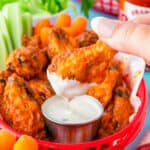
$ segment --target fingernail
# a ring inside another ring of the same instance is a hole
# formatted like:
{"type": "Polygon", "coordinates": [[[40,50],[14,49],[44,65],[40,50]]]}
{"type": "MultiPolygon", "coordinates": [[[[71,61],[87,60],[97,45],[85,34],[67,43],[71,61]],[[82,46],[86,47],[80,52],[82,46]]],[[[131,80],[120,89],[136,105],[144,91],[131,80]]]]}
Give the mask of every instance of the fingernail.
{"type": "Polygon", "coordinates": [[[117,28],[118,27],[118,23],[115,21],[110,19],[106,19],[102,17],[97,17],[93,19],[91,23],[91,26],[94,31],[100,36],[98,37],[106,38],[110,38],[117,28]]]}

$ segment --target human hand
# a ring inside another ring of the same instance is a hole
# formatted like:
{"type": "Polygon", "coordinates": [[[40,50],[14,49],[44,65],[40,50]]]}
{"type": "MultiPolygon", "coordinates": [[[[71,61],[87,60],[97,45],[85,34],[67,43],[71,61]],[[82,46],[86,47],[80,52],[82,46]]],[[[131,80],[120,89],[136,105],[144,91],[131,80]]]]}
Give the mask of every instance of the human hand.
{"type": "Polygon", "coordinates": [[[98,34],[100,38],[110,46],[115,49],[119,51],[120,51],[136,55],[143,57],[146,60],[147,64],[150,64],[150,14],[146,14],[148,15],[144,15],[137,18],[136,19],[125,22],[114,20],[104,18],[100,17],[97,17],[93,19],[91,24],[94,31],[98,34]]]}

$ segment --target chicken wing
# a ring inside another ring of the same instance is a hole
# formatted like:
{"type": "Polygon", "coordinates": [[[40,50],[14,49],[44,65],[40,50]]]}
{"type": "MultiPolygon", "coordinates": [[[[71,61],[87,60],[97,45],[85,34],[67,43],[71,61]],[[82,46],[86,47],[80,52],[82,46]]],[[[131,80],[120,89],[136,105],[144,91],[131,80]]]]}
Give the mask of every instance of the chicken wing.
{"type": "Polygon", "coordinates": [[[25,47],[27,47],[31,49],[36,49],[41,48],[39,49],[43,48],[41,46],[41,41],[39,36],[37,35],[30,37],[29,37],[25,35],[23,35],[22,38],[22,45],[25,47]]]}
{"type": "Polygon", "coordinates": [[[129,100],[130,94],[129,90],[124,86],[118,86],[114,89],[113,93],[115,93],[114,96],[114,97],[111,102],[107,107],[105,110],[105,112],[101,119],[100,127],[98,133],[98,135],[100,138],[105,137],[112,134],[117,132],[126,126],[129,122],[129,118],[130,116],[133,112],[134,111],[132,106],[129,100]]]}
{"type": "Polygon", "coordinates": [[[111,101],[113,93],[113,90],[117,83],[117,81],[120,77],[122,74],[120,66],[120,62],[112,61],[110,61],[110,63],[106,71],[106,74],[104,80],[101,84],[98,84],[88,89],[88,90],[87,94],[92,96],[96,98],[102,103],[105,108],[110,101],[111,101]]]}
{"type": "Polygon", "coordinates": [[[130,102],[130,93],[128,89],[126,87],[122,86],[118,86],[117,88],[116,86],[114,100],[113,116],[115,122],[117,122],[118,126],[117,126],[119,130],[123,128],[129,123],[129,119],[130,115],[134,112],[133,108],[130,102]]]}
{"type": "Polygon", "coordinates": [[[43,80],[36,78],[34,79],[33,79],[28,82],[28,86],[31,88],[33,97],[35,98],[38,103],[39,104],[41,105],[46,99],[54,95],[54,92],[51,87],[49,82],[47,81],[49,80],[45,80],[41,79],[43,80]]]}
{"type": "Polygon", "coordinates": [[[30,135],[37,138],[44,138],[45,136],[45,131],[44,129],[45,125],[42,114],[41,113],[40,106],[37,102],[33,94],[32,95],[32,91],[28,85],[28,83],[22,78],[15,74],[12,74],[8,79],[5,87],[3,99],[0,102],[0,111],[5,121],[13,128],[17,131],[21,132],[21,133],[30,135]]]}
{"type": "Polygon", "coordinates": [[[80,35],[76,37],[76,39],[79,45],[79,47],[85,47],[96,43],[98,39],[98,36],[95,32],[91,31],[87,31],[80,34],[80,35]]]}
{"type": "Polygon", "coordinates": [[[78,47],[78,44],[76,40],[65,32],[63,29],[54,27],[52,28],[51,29],[49,33],[49,38],[48,55],[51,60],[55,55],[56,55],[62,52],[78,47]]]}
{"type": "Polygon", "coordinates": [[[9,70],[16,73],[20,76],[23,77],[28,80],[32,78],[38,74],[44,69],[45,69],[48,63],[48,59],[45,50],[41,50],[36,48],[34,48],[30,46],[30,48],[24,47],[16,49],[14,52],[12,52],[8,58],[6,66],[8,70],[9,70]]]}
{"type": "Polygon", "coordinates": [[[115,124],[113,122],[113,103],[112,103],[108,105],[106,109],[105,107],[105,112],[101,118],[100,121],[100,126],[98,130],[98,137],[101,138],[108,136],[114,133],[115,133],[115,124]]]}
{"type": "Polygon", "coordinates": [[[0,73],[0,101],[3,97],[4,89],[8,78],[10,75],[12,73],[7,70],[1,70],[0,73]]]}
{"type": "Polygon", "coordinates": [[[52,61],[52,62],[48,68],[48,69],[50,72],[54,72],[59,76],[61,76],[64,80],[64,78],[73,79],[77,80],[81,82],[96,82],[95,80],[96,79],[100,80],[98,81],[97,82],[99,82],[104,79],[105,70],[108,65],[109,61],[112,59],[116,52],[111,48],[107,46],[107,45],[100,41],[97,42],[97,43],[90,46],[76,49],[67,51],[56,56],[52,61]],[[94,77],[98,76],[97,77],[97,78],[94,77]]]}

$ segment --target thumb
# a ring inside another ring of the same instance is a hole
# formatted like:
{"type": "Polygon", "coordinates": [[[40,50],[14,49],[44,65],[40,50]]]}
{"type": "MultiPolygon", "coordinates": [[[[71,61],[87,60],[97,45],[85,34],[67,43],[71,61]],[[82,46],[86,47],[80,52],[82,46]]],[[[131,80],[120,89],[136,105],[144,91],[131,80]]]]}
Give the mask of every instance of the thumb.
{"type": "Polygon", "coordinates": [[[122,22],[120,21],[107,19],[99,17],[92,19],[92,24],[91,24],[94,31],[98,34],[100,38],[110,46],[115,49],[124,52],[129,53],[143,57],[147,62],[148,63],[150,64],[150,25],[140,24],[130,21],[126,22],[122,22]]]}

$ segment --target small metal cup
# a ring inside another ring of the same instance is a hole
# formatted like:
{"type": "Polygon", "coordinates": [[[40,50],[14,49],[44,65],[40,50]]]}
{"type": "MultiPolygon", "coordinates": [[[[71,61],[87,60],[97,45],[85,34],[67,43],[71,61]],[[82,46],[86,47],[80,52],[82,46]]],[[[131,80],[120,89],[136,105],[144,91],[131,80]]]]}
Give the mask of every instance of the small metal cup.
{"type": "MultiPolygon", "coordinates": [[[[49,116],[49,118],[45,110],[46,110],[47,107],[49,110],[48,104],[50,101],[54,101],[53,100],[56,96],[52,98],[45,101],[42,105],[42,109],[41,109],[46,122],[48,128],[54,141],[60,143],[79,143],[88,141],[92,140],[95,135],[96,135],[99,125],[100,121],[100,116],[101,118],[102,113],[100,113],[94,118],[84,122],[80,123],[76,122],[78,123],[59,122],[55,120],[49,116]]],[[[97,101],[94,101],[94,103],[97,103],[98,107],[100,107],[101,109],[102,105],[97,101]]],[[[103,111],[104,110],[100,111],[103,112],[103,111]]]]}
{"type": "Polygon", "coordinates": [[[100,122],[98,118],[89,122],[80,124],[61,124],[48,119],[45,116],[46,123],[50,132],[51,133],[53,138],[55,142],[64,143],[78,143],[92,140],[94,136],[95,136],[100,122]]]}

